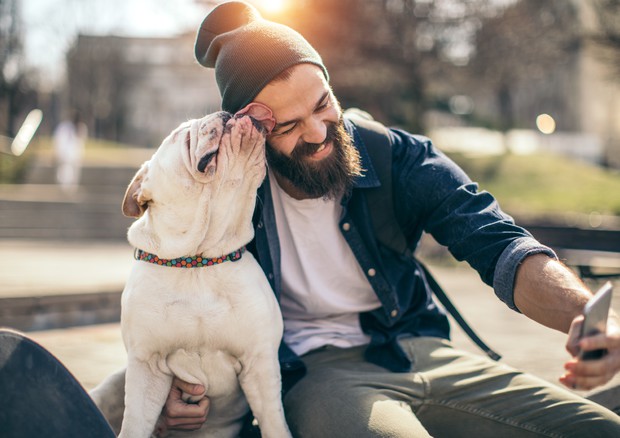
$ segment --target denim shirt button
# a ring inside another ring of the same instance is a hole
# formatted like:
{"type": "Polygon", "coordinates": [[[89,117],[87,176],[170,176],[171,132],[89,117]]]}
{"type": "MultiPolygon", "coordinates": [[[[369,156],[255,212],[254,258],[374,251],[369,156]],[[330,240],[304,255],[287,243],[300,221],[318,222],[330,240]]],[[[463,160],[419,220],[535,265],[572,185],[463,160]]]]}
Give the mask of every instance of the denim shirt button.
{"type": "Polygon", "coordinates": [[[376,270],[374,268],[370,268],[367,272],[368,276],[373,277],[376,275],[376,270]]]}
{"type": "Polygon", "coordinates": [[[391,311],[390,315],[393,319],[394,318],[398,316],[398,310],[395,309],[391,311]]]}
{"type": "Polygon", "coordinates": [[[268,277],[270,280],[273,279],[274,275],[273,277],[273,273],[269,273],[268,276],[268,277]]]}
{"type": "Polygon", "coordinates": [[[263,226],[262,220],[261,222],[258,222],[257,227],[258,228],[262,228],[263,226]]]}
{"type": "Polygon", "coordinates": [[[349,223],[345,223],[342,225],[342,229],[345,231],[349,231],[350,229],[350,225],[349,223]]]}

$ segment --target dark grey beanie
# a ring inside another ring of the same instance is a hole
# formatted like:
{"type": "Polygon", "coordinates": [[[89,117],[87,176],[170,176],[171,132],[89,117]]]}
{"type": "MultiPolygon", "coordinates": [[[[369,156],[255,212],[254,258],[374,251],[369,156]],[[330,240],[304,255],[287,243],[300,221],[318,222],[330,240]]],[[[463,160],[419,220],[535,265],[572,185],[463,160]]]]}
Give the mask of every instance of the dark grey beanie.
{"type": "Polygon", "coordinates": [[[286,26],[265,20],[254,7],[244,2],[234,1],[220,4],[210,12],[203,21],[198,31],[195,46],[195,56],[200,64],[209,68],[215,68],[215,75],[222,99],[222,110],[234,113],[248,105],[268,83],[283,71],[297,64],[310,63],[319,66],[329,81],[328,73],[318,53],[299,33],[286,26]]]}

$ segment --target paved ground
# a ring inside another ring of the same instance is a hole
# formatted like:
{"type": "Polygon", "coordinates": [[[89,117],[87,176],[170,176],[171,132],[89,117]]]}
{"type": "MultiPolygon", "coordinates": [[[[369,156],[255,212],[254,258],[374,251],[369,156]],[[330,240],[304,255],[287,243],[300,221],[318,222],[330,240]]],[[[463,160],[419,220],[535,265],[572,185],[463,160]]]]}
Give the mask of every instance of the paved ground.
{"type": "MultiPolygon", "coordinates": [[[[9,297],[109,290],[121,291],[132,262],[132,249],[125,243],[86,243],[11,241],[0,241],[0,307],[2,298],[9,297]]],[[[474,271],[462,265],[452,267],[430,267],[436,277],[453,299],[465,317],[489,344],[503,355],[502,361],[555,383],[562,372],[563,362],[569,358],[564,349],[565,335],[543,327],[510,310],[495,298],[490,288],[482,284],[474,271]]],[[[64,329],[29,332],[30,336],[46,347],[59,358],[87,389],[93,387],[106,376],[124,365],[126,357],[120,336],[119,323],[113,323],[64,329]]],[[[454,324],[453,334],[455,345],[471,351],[479,351],[454,324]]],[[[614,308],[620,312],[620,283],[617,284],[614,308]]],[[[613,383],[620,383],[619,377],[613,383]]]]}
{"type": "Polygon", "coordinates": [[[0,240],[0,298],[38,296],[57,294],[70,294],[96,292],[117,291],[122,289],[133,259],[133,251],[129,244],[121,241],[109,243],[101,242],[93,242],[79,243],[66,241],[0,240]]]}

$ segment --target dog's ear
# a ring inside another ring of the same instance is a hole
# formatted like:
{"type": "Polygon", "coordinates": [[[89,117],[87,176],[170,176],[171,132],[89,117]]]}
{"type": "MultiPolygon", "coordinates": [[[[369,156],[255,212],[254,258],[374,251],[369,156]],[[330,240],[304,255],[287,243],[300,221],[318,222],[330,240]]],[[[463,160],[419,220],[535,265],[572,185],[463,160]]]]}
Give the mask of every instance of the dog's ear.
{"type": "Polygon", "coordinates": [[[150,200],[145,194],[142,188],[142,183],[148,170],[149,162],[143,163],[141,167],[137,172],[130,183],[125,193],[122,205],[122,211],[125,216],[129,217],[138,218],[142,216],[147,208],[150,200]]]}

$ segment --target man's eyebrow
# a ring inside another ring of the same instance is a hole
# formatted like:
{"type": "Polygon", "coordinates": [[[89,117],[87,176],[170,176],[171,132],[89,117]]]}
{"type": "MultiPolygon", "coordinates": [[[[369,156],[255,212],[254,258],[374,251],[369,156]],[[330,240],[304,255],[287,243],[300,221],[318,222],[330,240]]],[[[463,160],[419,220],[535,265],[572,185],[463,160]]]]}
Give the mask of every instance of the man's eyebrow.
{"type": "MultiPolygon", "coordinates": [[[[285,126],[293,124],[299,122],[300,119],[293,119],[293,120],[277,123],[276,124],[273,129],[272,132],[277,130],[285,126]]],[[[320,107],[322,103],[329,95],[330,91],[328,90],[320,97],[315,105],[315,110],[320,107]]]]}

